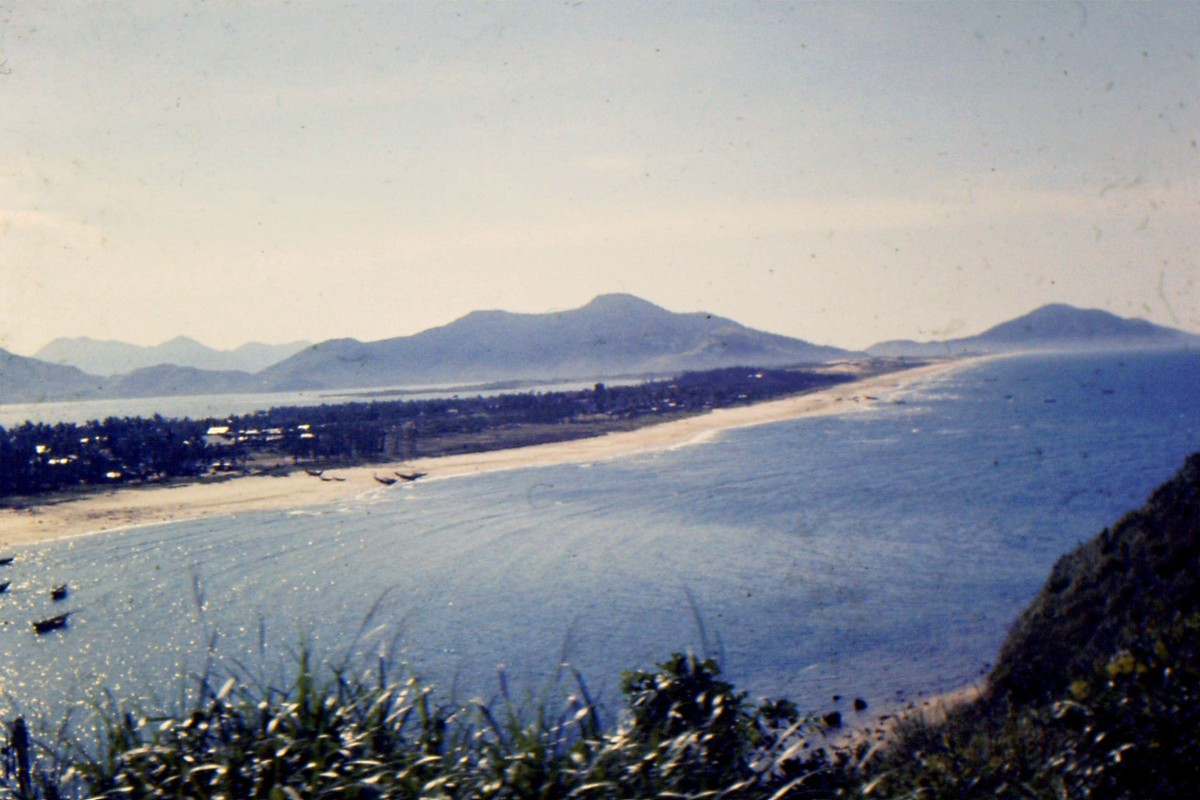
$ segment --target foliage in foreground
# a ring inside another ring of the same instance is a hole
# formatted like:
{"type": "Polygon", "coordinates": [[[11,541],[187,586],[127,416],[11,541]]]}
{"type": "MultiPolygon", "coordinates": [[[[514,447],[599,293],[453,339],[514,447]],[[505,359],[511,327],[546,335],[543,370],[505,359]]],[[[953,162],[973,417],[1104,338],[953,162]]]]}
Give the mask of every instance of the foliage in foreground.
{"type": "Polygon", "coordinates": [[[915,720],[904,725],[894,746],[870,768],[862,793],[880,797],[961,798],[1156,798],[1193,798],[1200,783],[1200,761],[1195,756],[1200,739],[1200,615],[1191,615],[1135,633],[1127,631],[1120,648],[1094,672],[1075,678],[1057,700],[995,708],[983,704],[963,709],[939,726],[915,720]]]}
{"type": "MultiPolygon", "coordinates": [[[[56,797],[73,790],[90,797],[118,798],[411,798],[573,798],[767,796],[788,785],[832,792],[842,772],[826,749],[808,742],[823,735],[818,722],[801,718],[786,700],[752,707],[720,677],[715,662],[677,653],[653,671],[627,673],[623,686],[628,708],[621,722],[607,732],[581,678],[576,674],[576,690],[554,714],[547,706],[521,707],[505,697],[495,704],[437,705],[429,688],[412,679],[390,682],[385,672],[353,680],[337,674],[320,686],[303,654],[295,683],[287,692],[230,681],[208,692],[189,714],[171,717],[149,717],[122,711],[109,713],[99,751],[74,754],[74,765],[61,779],[36,781],[28,796],[56,797]]],[[[8,786],[12,796],[22,796],[15,780],[8,786]]]]}

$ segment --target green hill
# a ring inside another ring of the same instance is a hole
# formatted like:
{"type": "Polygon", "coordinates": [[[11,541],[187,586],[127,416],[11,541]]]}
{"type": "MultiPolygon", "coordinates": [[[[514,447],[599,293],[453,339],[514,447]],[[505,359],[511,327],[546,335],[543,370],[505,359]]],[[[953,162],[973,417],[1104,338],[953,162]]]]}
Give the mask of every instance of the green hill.
{"type": "Polygon", "coordinates": [[[963,798],[1193,798],[1200,783],[1200,762],[1194,755],[1200,740],[1200,455],[1190,455],[1180,473],[1155,491],[1146,505],[1059,560],[1042,591],[1015,624],[994,667],[984,700],[955,712],[941,725],[909,722],[886,753],[867,765],[860,793],[880,797],[963,798]]]}
{"type": "Polygon", "coordinates": [[[1156,490],[1144,507],[1126,515],[1113,526],[1058,560],[1039,595],[1014,625],[988,682],[994,694],[1017,701],[1042,699],[1062,691],[1069,683],[1069,676],[1084,672],[1110,657],[1124,632],[1146,627],[1174,615],[1200,612],[1200,455],[1194,453],[1173,479],[1156,490]]]}

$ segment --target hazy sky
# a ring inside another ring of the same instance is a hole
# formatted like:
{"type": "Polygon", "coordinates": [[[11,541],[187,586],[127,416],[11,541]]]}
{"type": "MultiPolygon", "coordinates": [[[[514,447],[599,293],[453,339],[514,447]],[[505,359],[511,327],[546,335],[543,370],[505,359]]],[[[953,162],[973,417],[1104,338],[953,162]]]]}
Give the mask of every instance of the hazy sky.
{"type": "Polygon", "coordinates": [[[810,341],[858,347],[883,339],[972,333],[1048,302],[1069,302],[1200,332],[1200,3],[648,3],[0,2],[0,346],[28,355],[54,337],[83,335],[153,344],[183,333],[213,346],[346,336],[367,340],[414,333],[481,307],[538,312],[577,307],[601,292],[631,292],[676,311],[705,310],[810,341]]]}

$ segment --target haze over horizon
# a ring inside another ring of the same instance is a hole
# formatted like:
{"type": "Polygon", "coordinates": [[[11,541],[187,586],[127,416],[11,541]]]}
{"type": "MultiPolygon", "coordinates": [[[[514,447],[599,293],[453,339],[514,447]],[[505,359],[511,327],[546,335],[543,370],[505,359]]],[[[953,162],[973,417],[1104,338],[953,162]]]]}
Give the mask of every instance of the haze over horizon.
{"type": "Polygon", "coordinates": [[[625,291],[674,311],[708,311],[769,332],[852,349],[895,338],[930,339],[969,335],[1055,301],[1200,332],[1197,65],[1200,4],[493,4],[71,3],[29,2],[0,11],[0,347],[28,356],[56,337],[86,336],[153,346],[183,334],[220,350],[244,344],[351,337],[366,341],[417,333],[482,308],[536,313],[580,307],[598,294],[625,291]]]}

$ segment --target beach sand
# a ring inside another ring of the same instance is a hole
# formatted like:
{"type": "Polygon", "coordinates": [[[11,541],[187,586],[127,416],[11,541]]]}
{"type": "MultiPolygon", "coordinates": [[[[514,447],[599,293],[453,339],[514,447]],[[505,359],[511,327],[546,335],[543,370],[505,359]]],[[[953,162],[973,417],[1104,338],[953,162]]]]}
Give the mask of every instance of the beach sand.
{"type": "Polygon", "coordinates": [[[929,725],[937,725],[945,721],[950,712],[973,703],[980,699],[985,691],[985,685],[981,683],[906,702],[898,701],[883,704],[862,714],[854,713],[845,715],[846,723],[845,727],[832,731],[827,738],[828,743],[833,749],[848,752],[884,747],[893,742],[905,724],[922,722],[929,725]]]}
{"type": "Polygon", "coordinates": [[[284,477],[248,476],[217,482],[125,488],[82,495],[78,498],[19,509],[0,509],[0,543],[7,546],[30,544],[66,537],[136,526],[253,511],[290,509],[349,500],[367,489],[379,489],[374,473],[390,476],[393,470],[416,470],[429,473],[425,480],[465,476],[519,468],[600,461],[647,451],[669,449],[702,442],[724,430],[822,414],[851,413],[892,401],[894,395],[932,377],[971,363],[976,359],[959,359],[883,374],[796,396],[739,407],[719,409],[704,414],[597,437],[511,449],[413,460],[403,463],[328,470],[325,475],[336,479],[323,481],[300,470],[284,477]]]}

